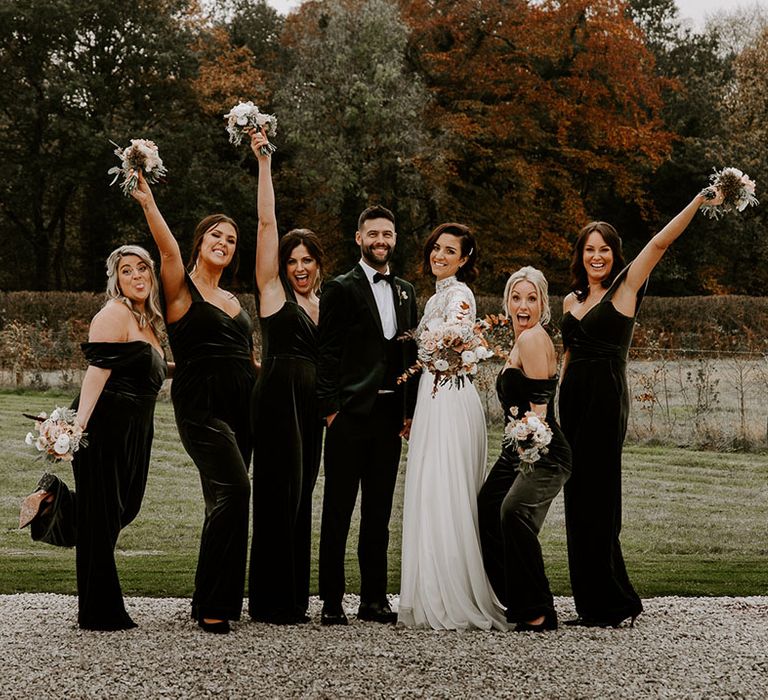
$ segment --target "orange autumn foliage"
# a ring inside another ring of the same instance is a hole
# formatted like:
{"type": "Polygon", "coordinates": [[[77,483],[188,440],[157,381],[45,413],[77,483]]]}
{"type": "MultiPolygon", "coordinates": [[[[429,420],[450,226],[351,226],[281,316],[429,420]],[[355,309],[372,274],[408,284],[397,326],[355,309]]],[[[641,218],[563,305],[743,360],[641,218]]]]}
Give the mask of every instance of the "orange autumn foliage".
{"type": "Polygon", "coordinates": [[[428,115],[430,128],[442,138],[440,155],[423,159],[425,177],[439,183],[446,208],[475,226],[482,238],[485,264],[496,275],[525,262],[561,268],[563,280],[572,238],[587,219],[601,217],[597,205],[606,192],[636,206],[647,215],[644,179],[669,156],[673,135],[665,130],[661,117],[663,81],[654,73],[654,59],[643,43],[642,33],[626,13],[626,3],[616,0],[564,0],[485,2],[478,0],[401,0],[401,8],[412,29],[411,55],[418,71],[423,75],[436,103],[428,115]]]}
{"type": "Polygon", "coordinates": [[[192,83],[201,111],[210,116],[221,116],[232,106],[240,101],[252,100],[258,104],[268,101],[270,94],[265,84],[265,75],[255,66],[255,58],[251,50],[246,46],[235,47],[230,42],[226,30],[222,28],[214,28],[197,40],[193,48],[200,56],[198,75],[192,83]]]}

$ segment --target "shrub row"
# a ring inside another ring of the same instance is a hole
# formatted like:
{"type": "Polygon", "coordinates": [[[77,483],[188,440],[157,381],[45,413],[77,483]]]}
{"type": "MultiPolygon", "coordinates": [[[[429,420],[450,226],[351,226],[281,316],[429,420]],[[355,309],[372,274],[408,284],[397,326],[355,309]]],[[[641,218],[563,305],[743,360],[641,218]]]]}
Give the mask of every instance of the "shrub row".
{"type": "MultiPolygon", "coordinates": [[[[764,352],[768,347],[768,297],[720,296],[701,297],[650,297],[643,301],[633,343],[636,348],[655,348],[698,351],[710,350],[764,352]]],[[[23,358],[30,355],[29,346],[38,348],[33,353],[38,359],[31,364],[41,368],[63,364],[68,355],[72,356],[71,366],[80,366],[78,343],[86,340],[89,321],[102,305],[104,295],[84,292],[0,292],[0,330],[3,342],[2,367],[7,368],[14,364],[31,365],[23,358]]],[[[478,316],[500,312],[500,296],[477,296],[478,316]]],[[[552,297],[552,331],[557,338],[562,311],[562,298],[552,297]]],[[[239,296],[242,306],[256,319],[254,295],[243,294],[239,296]]],[[[260,348],[258,323],[254,323],[255,347],[260,348]]]]}

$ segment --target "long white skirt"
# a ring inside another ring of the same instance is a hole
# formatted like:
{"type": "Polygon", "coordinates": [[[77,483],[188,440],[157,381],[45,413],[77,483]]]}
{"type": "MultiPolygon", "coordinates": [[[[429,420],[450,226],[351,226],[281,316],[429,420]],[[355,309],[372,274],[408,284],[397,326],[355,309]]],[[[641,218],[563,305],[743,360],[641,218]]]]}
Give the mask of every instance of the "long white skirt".
{"type": "Polygon", "coordinates": [[[469,381],[460,389],[451,384],[440,386],[436,395],[432,396],[434,377],[425,371],[420,378],[417,403],[408,447],[403,518],[401,586],[398,619],[404,625],[437,629],[508,629],[503,609],[493,593],[484,570],[477,521],[477,496],[485,475],[487,451],[487,437],[484,411],[475,387],[469,381]]]}

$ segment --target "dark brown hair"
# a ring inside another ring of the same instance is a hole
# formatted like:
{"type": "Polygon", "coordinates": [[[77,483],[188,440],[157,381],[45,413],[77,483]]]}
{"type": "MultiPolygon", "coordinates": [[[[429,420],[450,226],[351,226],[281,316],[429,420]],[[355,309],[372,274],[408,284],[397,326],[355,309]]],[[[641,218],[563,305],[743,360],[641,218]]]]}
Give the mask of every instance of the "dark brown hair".
{"type": "Polygon", "coordinates": [[[364,222],[371,219],[382,218],[387,219],[392,222],[394,228],[395,224],[395,218],[393,212],[385,207],[380,205],[375,205],[367,208],[359,215],[357,231],[359,231],[362,227],[364,222]]]}
{"type": "Polygon", "coordinates": [[[194,232],[193,237],[192,249],[187,267],[191,271],[196,264],[203,238],[206,233],[220,223],[228,223],[234,228],[237,238],[234,255],[228,267],[233,277],[236,275],[239,264],[239,229],[235,221],[226,215],[221,213],[217,213],[206,216],[197,225],[194,232]]]}
{"type": "Polygon", "coordinates": [[[592,221],[581,229],[574,245],[573,254],[570,267],[571,277],[571,288],[579,301],[583,301],[589,294],[589,285],[586,270],[583,263],[583,254],[587,239],[593,232],[599,233],[603,238],[606,244],[611,248],[613,255],[613,262],[609,275],[601,282],[602,288],[608,288],[619,273],[625,267],[621,239],[616,230],[611,224],[601,221],[592,221]]]}
{"type": "Polygon", "coordinates": [[[433,230],[425,242],[422,265],[422,272],[426,275],[432,275],[430,256],[436,242],[443,233],[452,235],[460,239],[461,251],[461,257],[467,257],[466,262],[457,270],[456,275],[457,280],[467,283],[473,282],[478,277],[478,272],[475,266],[478,254],[478,249],[476,241],[472,233],[468,227],[459,223],[443,223],[433,230]]]}
{"type": "Polygon", "coordinates": [[[324,253],[319,237],[311,229],[293,229],[287,233],[280,239],[278,255],[280,275],[284,282],[287,282],[286,276],[287,263],[296,247],[300,245],[304,245],[311,256],[317,264],[319,269],[317,284],[318,286],[321,279],[323,268],[323,259],[324,253]]]}

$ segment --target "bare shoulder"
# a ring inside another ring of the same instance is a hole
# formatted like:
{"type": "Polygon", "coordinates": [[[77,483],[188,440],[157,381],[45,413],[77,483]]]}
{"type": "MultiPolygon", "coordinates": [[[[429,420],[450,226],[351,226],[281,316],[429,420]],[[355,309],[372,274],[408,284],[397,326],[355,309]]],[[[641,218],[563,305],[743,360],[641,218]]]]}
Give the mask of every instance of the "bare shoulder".
{"type": "Polygon", "coordinates": [[[550,337],[544,328],[539,323],[536,326],[522,331],[516,341],[516,344],[521,352],[543,352],[547,350],[553,345],[550,337]]]}
{"type": "Polygon", "coordinates": [[[563,300],[563,312],[565,313],[571,310],[572,306],[577,302],[577,298],[575,292],[571,292],[565,296],[563,300]]]}
{"type": "Polygon", "coordinates": [[[115,300],[111,300],[94,316],[91,322],[89,332],[89,341],[94,342],[122,342],[127,340],[130,325],[133,321],[132,313],[125,304],[115,300]]]}

